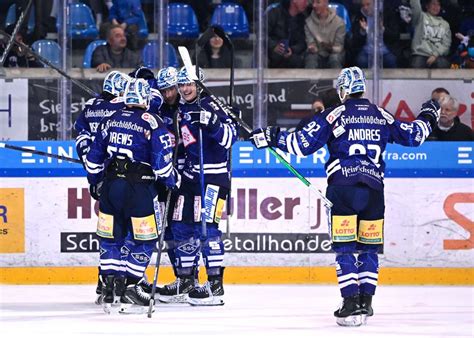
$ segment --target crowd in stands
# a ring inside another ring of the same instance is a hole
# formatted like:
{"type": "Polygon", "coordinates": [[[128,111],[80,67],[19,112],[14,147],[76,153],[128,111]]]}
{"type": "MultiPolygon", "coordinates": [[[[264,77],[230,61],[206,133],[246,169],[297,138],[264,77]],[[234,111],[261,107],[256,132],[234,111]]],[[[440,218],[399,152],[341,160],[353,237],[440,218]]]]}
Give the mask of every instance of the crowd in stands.
{"type": "MultiPolygon", "coordinates": [[[[366,69],[372,64],[374,45],[374,0],[270,0],[266,9],[267,29],[268,68],[338,68],[355,65],[366,69]]],[[[393,0],[384,2],[378,25],[380,36],[378,48],[384,68],[474,68],[474,2],[469,0],[393,0]]],[[[75,0],[88,8],[95,26],[88,41],[100,39],[107,43],[94,51],[91,66],[102,72],[114,67],[134,67],[143,62],[141,52],[149,39],[149,32],[154,32],[154,2],[149,0],[75,0]]],[[[47,38],[47,33],[57,33],[59,25],[57,18],[61,17],[60,0],[33,0],[33,8],[19,33],[23,42],[28,43],[47,38]]],[[[255,27],[253,21],[254,1],[220,0],[199,1],[193,0],[169,0],[170,4],[179,3],[191,8],[196,19],[196,32],[192,34],[183,33],[181,37],[193,40],[213,22],[213,13],[219,4],[231,2],[243,11],[252,34],[255,27]]],[[[219,38],[214,37],[199,57],[204,67],[221,68],[230,66],[229,55],[219,38]]],[[[2,0],[0,4],[0,27],[11,33],[15,20],[9,20],[8,15],[18,17],[28,0],[2,0]]],[[[3,66],[39,66],[30,58],[29,62],[6,62],[3,66]]],[[[252,44],[246,43],[242,48],[252,48],[252,44]]],[[[251,67],[251,61],[242,67],[251,67]]],[[[170,43],[176,45],[173,40],[170,35],[170,43]]],[[[239,39],[248,40],[248,35],[239,39]]],[[[232,39],[239,40],[235,34],[232,39]]]]}

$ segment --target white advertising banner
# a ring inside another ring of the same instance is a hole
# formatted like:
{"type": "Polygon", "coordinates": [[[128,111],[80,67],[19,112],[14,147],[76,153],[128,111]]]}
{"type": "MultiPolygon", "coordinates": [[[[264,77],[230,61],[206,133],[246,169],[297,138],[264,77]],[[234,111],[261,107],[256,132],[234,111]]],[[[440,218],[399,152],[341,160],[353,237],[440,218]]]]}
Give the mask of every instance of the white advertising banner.
{"type": "Polygon", "coordinates": [[[24,79],[6,80],[0,79],[0,140],[24,140],[28,139],[28,80],[24,79]]]}
{"type": "MultiPolygon", "coordinates": [[[[98,241],[94,234],[96,225],[96,202],[89,196],[86,178],[77,177],[33,178],[11,177],[0,180],[0,217],[3,222],[0,231],[0,266],[95,266],[98,262],[98,241]]],[[[225,239],[227,254],[225,264],[232,266],[326,266],[333,263],[334,257],[330,250],[326,212],[322,202],[295,178],[233,178],[233,214],[230,224],[230,238],[225,239]]],[[[459,178],[387,178],[386,183],[385,251],[380,257],[382,266],[393,267],[472,267],[474,260],[472,233],[474,229],[472,221],[474,217],[472,180],[459,178]]],[[[326,184],[324,178],[313,178],[311,182],[323,192],[326,184]]],[[[221,223],[221,230],[225,232],[226,223],[225,216],[221,223]]],[[[167,264],[168,260],[165,254],[162,262],[167,264]]]]}

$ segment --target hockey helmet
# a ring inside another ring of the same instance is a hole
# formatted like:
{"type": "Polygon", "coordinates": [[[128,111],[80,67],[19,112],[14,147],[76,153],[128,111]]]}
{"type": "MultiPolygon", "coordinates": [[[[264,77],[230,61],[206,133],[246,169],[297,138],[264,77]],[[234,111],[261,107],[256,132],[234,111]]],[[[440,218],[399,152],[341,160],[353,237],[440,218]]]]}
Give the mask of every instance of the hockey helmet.
{"type": "Polygon", "coordinates": [[[154,74],[152,70],[146,67],[142,66],[140,66],[130,73],[128,75],[133,78],[140,78],[148,80],[150,80],[154,79],[154,74]]]}
{"type": "Polygon", "coordinates": [[[103,91],[111,94],[115,96],[122,96],[124,92],[126,86],[130,79],[129,76],[121,72],[114,70],[107,74],[104,80],[103,85],[103,91]]]}
{"type": "Polygon", "coordinates": [[[145,79],[137,78],[139,79],[131,79],[128,83],[125,90],[124,97],[125,104],[128,106],[136,106],[148,109],[150,104],[151,96],[150,87],[148,83],[145,79]]]}
{"type": "Polygon", "coordinates": [[[177,85],[177,78],[178,72],[176,68],[169,66],[171,67],[167,67],[160,69],[156,77],[157,85],[158,90],[162,90],[173,87],[177,85]]]}
{"type": "MultiPolygon", "coordinates": [[[[177,84],[180,85],[185,84],[194,83],[194,80],[192,80],[188,73],[186,68],[182,67],[178,73],[177,76],[177,84]]],[[[203,70],[199,67],[198,70],[198,78],[200,82],[204,82],[205,78],[203,70]]],[[[192,66],[192,70],[196,75],[196,70],[195,66],[192,66]]]]}
{"type": "Polygon", "coordinates": [[[344,102],[347,97],[352,94],[358,93],[362,93],[366,91],[366,79],[364,74],[362,70],[358,67],[351,67],[342,69],[336,83],[336,88],[341,102],[344,102]]]}

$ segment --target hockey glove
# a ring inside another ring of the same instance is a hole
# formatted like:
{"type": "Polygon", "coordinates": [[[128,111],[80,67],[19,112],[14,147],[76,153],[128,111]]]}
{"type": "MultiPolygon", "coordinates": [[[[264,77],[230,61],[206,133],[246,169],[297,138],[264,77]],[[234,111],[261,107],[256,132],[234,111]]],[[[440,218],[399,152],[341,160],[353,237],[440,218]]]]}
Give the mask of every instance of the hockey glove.
{"type": "Polygon", "coordinates": [[[276,126],[269,126],[265,128],[259,128],[253,131],[250,136],[250,140],[255,147],[259,149],[269,147],[276,147],[278,142],[278,135],[280,131],[280,128],[276,126]]]}
{"type": "Polygon", "coordinates": [[[215,113],[203,110],[202,111],[190,112],[188,113],[190,117],[191,123],[192,124],[207,130],[207,131],[211,132],[215,132],[220,126],[220,122],[218,117],[215,113]]]}
{"type": "Polygon", "coordinates": [[[430,100],[424,103],[423,102],[420,112],[418,116],[420,116],[426,119],[430,124],[432,129],[434,128],[439,119],[440,113],[440,106],[438,102],[434,100],[430,100]]]}
{"type": "Polygon", "coordinates": [[[89,190],[91,197],[96,200],[99,200],[101,193],[103,182],[104,181],[100,181],[99,183],[90,185],[89,190]]]}

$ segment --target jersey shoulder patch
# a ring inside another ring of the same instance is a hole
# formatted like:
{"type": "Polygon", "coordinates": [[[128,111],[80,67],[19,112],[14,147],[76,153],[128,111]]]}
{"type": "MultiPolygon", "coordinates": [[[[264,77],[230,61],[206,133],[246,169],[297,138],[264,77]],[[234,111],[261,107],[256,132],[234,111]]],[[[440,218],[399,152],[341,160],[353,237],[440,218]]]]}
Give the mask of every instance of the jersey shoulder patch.
{"type": "Polygon", "coordinates": [[[334,123],[335,120],[340,116],[343,111],[345,111],[345,107],[344,105],[340,105],[332,110],[332,111],[328,113],[326,117],[326,121],[330,124],[334,123]]]}
{"type": "Polygon", "coordinates": [[[393,124],[394,122],[394,117],[388,112],[382,108],[377,106],[377,108],[384,118],[387,120],[388,124],[393,124]]]}
{"type": "Polygon", "coordinates": [[[155,116],[147,112],[146,112],[142,114],[141,118],[147,122],[148,122],[152,129],[156,129],[159,127],[159,123],[157,119],[159,119],[159,117],[157,116],[155,116]]]}
{"type": "Polygon", "coordinates": [[[124,101],[123,97],[116,97],[109,102],[115,104],[121,103],[125,102],[124,101]]]}

